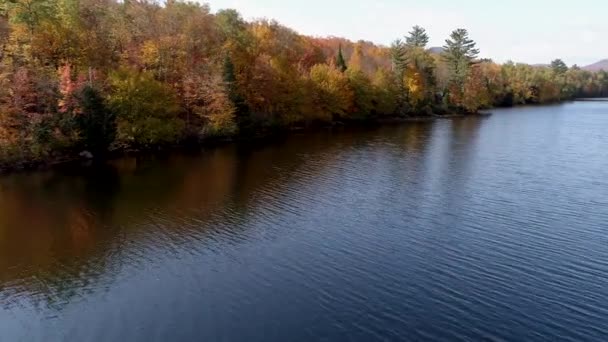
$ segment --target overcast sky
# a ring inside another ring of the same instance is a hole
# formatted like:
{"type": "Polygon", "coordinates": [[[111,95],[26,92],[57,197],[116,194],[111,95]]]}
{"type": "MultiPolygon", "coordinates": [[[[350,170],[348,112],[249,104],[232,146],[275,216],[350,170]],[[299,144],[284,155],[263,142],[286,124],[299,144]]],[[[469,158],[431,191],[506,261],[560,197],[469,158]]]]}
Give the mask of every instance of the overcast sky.
{"type": "Polygon", "coordinates": [[[446,38],[453,29],[461,27],[469,30],[471,38],[477,41],[483,57],[491,58],[499,62],[510,60],[534,64],[550,62],[553,58],[562,58],[568,64],[586,65],[608,57],[608,0],[580,0],[576,1],[554,0],[514,0],[504,1],[494,0],[369,0],[364,2],[340,0],[202,0],[209,4],[214,12],[223,8],[236,8],[245,19],[262,18],[274,19],[304,34],[318,36],[339,36],[355,40],[364,39],[385,45],[405,34],[415,24],[425,27],[431,38],[430,46],[441,46],[446,38]]]}

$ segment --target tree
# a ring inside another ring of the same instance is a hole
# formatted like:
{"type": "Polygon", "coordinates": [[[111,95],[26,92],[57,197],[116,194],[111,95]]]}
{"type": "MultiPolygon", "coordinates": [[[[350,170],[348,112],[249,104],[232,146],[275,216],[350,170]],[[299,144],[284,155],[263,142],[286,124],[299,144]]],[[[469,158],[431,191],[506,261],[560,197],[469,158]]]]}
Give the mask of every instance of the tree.
{"type": "Polygon", "coordinates": [[[424,112],[428,113],[432,112],[431,105],[434,102],[436,82],[435,75],[435,60],[425,48],[428,41],[428,36],[423,28],[415,25],[413,29],[406,38],[406,57],[409,62],[408,69],[406,73],[406,85],[408,96],[409,108],[418,114],[424,112]]]}
{"type": "Polygon", "coordinates": [[[349,60],[348,64],[352,70],[353,69],[364,70],[363,59],[364,57],[361,44],[357,43],[358,44],[355,44],[353,52],[349,60]]]}
{"type": "Polygon", "coordinates": [[[421,48],[425,48],[428,43],[429,39],[428,35],[425,30],[425,29],[417,25],[412,28],[412,30],[406,38],[406,44],[408,47],[421,48]]]}
{"type": "Polygon", "coordinates": [[[342,47],[340,44],[338,54],[336,58],[336,65],[339,70],[344,73],[346,71],[348,67],[347,67],[345,59],[343,55],[342,47]]]}
{"type": "Polygon", "coordinates": [[[234,64],[230,55],[229,54],[225,54],[222,67],[222,78],[227,96],[228,100],[230,101],[233,108],[236,124],[239,130],[243,132],[247,131],[251,123],[249,112],[249,110],[242,96],[239,91],[236,76],[234,64]]]}
{"type": "Polygon", "coordinates": [[[354,97],[353,100],[353,107],[351,111],[354,119],[364,119],[368,118],[372,115],[374,98],[373,97],[374,93],[370,79],[361,70],[354,68],[347,70],[347,74],[349,85],[353,92],[354,97]]]}
{"type": "Polygon", "coordinates": [[[119,143],[127,147],[150,147],[162,144],[173,143],[180,139],[185,123],[178,118],[179,108],[175,98],[175,93],[164,84],[158,81],[148,72],[141,72],[130,69],[123,69],[111,74],[109,81],[112,88],[109,98],[110,108],[116,113],[117,127],[117,138],[119,143]]]}
{"type": "Polygon", "coordinates": [[[195,121],[195,124],[190,126],[195,134],[205,136],[229,136],[236,133],[237,127],[235,120],[235,108],[228,95],[227,84],[222,81],[222,77],[208,72],[202,72],[192,73],[185,78],[184,82],[184,93],[182,95],[185,107],[189,114],[193,114],[192,118],[188,117],[188,121],[195,121]]]}
{"type": "Polygon", "coordinates": [[[61,95],[58,105],[59,112],[64,114],[70,112],[78,111],[78,106],[77,102],[76,93],[79,89],[78,83],[73,80],[72,75],[72,68],[70,63],[59,68],[59,91],[61,95]]]}
{"type": "Polygon", "coordinates": [[[453,81],[462,84],[465,80],[471,67],[480,52],[476,47],[476,43],[468,37],[468,33],[466,29],[457,29],[451,33],[450,38],[446,40],[446,44],[443,48],[443,56],[451,71],[453,81]]]}
{"type": "Polygon", "coordinates": [[[392,44],[390,49],[391,63],[392,69],[395,75],[394,79],[396,83],[397,95],[397,111],[403,114],[407,111],[407,88],[405,84],[406,80],[405,79],[408,65],[407,52],[406,46],[401,39],[397,39],[392,44]]]}
{"type": "Polygon", "coordinates": [[[378,115],[393,115],[397,109],[398,90],[396,86],[395,75],[389,70],[381,68],[377,70],[372,82],[375,90],[374,93],[374,101],[375,110],[378,115]]]}
{"type": "Polygon", "coordinates": [[[105,101],[97,89],[87,85],[82,90],[79,96],[79,102],[80,112],[76,117],[77,126],[81,134],[82,148],[90,151],[96,156],[105,154],[116,136],[116,117],[113,111],[105,105],[105,101]]]}
{"type": "Polygon", "coordinates": [[[510,63],[502,65],[478,58],[479,50],[463,28],[452,32],[441,55],[427,49],[429,38],[423,27],[415,26],[400,40],[387,47],[364,41],[353,42],[338,38],[315,38],[302,35],[272,20],[245,21],[236,10],[221,10],[213,15],[208,5],[181,0],[0,0],[0,162],[11,155],[23,160],[56,157],[84,148],[99,154],[110,148],[147,148],[205,136],[256,135],[260,130],[387,115],[441,113],[453,110],[471,112],[489,106],[552,102],[579,96],[608,96],[608,72],[591,73],[555,60],[550,68],[510,63]]]}
{"type": "Polygon", "coordinates": [[[319,113],[320,119],[326,121],[330,121],[334,119],[347,118],[353,105],[353,100],[354,94],[349,84],[349,80],[343,72],[335,67],[324,64],[318,64],[313,67],[310,72],[310,78],[314,86],[314,91],[312,95],[314,100],[313,103],[319,113]]]}
{"type": "Polygon", "coordinates": [[[568,67],[563,60],[559,59],[556,59],[551,62],[550,66],[554,73],[560,75],[564,74],[568,71],[568,67]]]}
{"type": "Polygon", "coordinates": [[[492,105],[491,99],[491,95],[487,86],[487,80],[485,79],[481,68],[475,68],[468,76],[465,83],[460,106],[470,113],[476,113],[479,109],[486,108],[492,105]]]}
{"type": "Polygon", "coordinates": [[[52,16],[54,9],[55,2],[51,0],[7,0],[3,7],[5,12],[17,22],[25,24],[32,35],[34,34],[35,29],[40,23],[44,19],[52,16]]]}
{"type": "Polygon", "coordinates": [[[391,44],[390,51],[391,63],[392,69],[396,74],[401,75],[404,73],[407,65],[406,47],[402,40],[398,39],[391,44]]]}
{"type": "Polygon", "coordinates": [[[239,13],[233,9],[224,9],[219,11],[216,15],[216,22],[224,35],[225,39],[230,40],[230,39],[235,40],[241,42],[244,37],[244,33],[246,30],[246,24],[239,13]]]}

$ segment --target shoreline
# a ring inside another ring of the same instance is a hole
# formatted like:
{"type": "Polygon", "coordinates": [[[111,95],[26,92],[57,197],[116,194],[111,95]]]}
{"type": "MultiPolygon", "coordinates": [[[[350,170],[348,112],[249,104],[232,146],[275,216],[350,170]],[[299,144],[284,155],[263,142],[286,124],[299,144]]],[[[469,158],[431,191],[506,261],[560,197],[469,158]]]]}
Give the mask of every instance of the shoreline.
{"type": "Polygon", "coordinates": [[[332,129],[340,127],[367,127],[415,122],[430,122],[440,120],[448,120],[469,117],[482,117],[491,116],[492,113],[481,112],[473,114],[448,114],[442,115],[438,114],[403,117],[398,116],[359,121],[354,120],[334,122],[327,125],[315,125],[307,127],[280,128],[275,130],[269,130],[253,136],[240,136],[217,138],[204,138],[195,142],[187,141],[167,146],[158,146],[153,148],[110,151],[102,157],[86,158],[80,155],[64,155],[42,160],[21,161],[17,163],[0,163],[0,176],[15,173],[46,171],[65,166],[77,164],[83,165],[87,163],[92,164],[104,163],[129,156],[136,156],[157,155],[163,153],[208,147],[213,147],[250,141],[259,141],[264,139],[297,133],[304,133],[317,131],[323,129],[332,129]]]}

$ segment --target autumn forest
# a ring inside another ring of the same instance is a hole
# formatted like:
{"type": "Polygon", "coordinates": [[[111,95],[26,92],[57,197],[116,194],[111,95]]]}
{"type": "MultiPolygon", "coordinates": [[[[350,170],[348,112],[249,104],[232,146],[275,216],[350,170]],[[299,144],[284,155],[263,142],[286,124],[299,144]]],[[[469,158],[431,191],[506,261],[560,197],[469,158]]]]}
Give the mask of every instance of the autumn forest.
{"type": "Polygon", "coordinates": [[[512,63],[498,64],[480,57],[474,38],[464,29],[455,29],[441,48],[430,48],[427,32],[419,26],[395,34],[397,38],[390,47],[363,41],[354,42],[335,37],[323,38],[304,36],[271,20],[245,21],[236,10],[221,10],[213,14],[208,5],[174,0],[161,3],[143,0],[5,0],[0,3],[0,165],[11,166],[78,155],[83,150],[100,157],[110,151],[151,149],[221,137],[249,137],[272,131],[340,123],[376,121],[386,119],[457,114],[473,114],[484,108],[557,102],[579,97],[608,96],[608,73],[584,71],[575,66],[569,67],[558,58],[545,67],[512,63]]]}

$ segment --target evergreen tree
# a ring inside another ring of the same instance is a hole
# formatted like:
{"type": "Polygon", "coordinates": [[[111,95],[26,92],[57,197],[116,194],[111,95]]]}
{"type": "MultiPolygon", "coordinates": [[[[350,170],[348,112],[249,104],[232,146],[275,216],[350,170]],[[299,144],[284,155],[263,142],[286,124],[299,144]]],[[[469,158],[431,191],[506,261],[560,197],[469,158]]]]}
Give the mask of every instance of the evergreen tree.
{"type": "Polygon", "coordinates": [[[425,48],[428,43],[429,39],[428,35],[425,30],[425,29],[417,25],[412,28],[412,30],[406,38],[406,42],[407,46],[413,48],[425,48]]]}
{"type": "Polygon", "coordinates": [[[336,65],[338,69],[342,72],[345,72],[347,69],[348,68],[346,64],[345,59],[343,55],[341,44],[339,47],[339,51],[336,60],[336,65]]]}
{"type": "Polygon", "coordinates": [[[238,91],[235,67],[229,54],[225,54],[224,58],[222,74],[223,81],[225,85],[225,89],[229,100],[232,104],[235,110],[235,118],[238,128],[241,133],[245,133],[249,129],[251,124],[249,114],[249,110],[244,100],[238,91]]]}
{"type": "Polygon", "coordinates": [[[82,147],[90,151],[95,155],[102,154],[106,152],[116,136],[116,118],[114,114],[105,104],[104,100],[96,89],[90,86],[86,86],[82,91],[79,98],[79,105],[81,112],[76,118],[76,123],[81,134],[81,139],[82,147]]]}
{"type": "Polygon", "coordinates": [[[551,62],[550,66],[554,73],[559,74],[563,74],[567,72],[568,71],[568,67],[563,60],[559,59],[556,59],[551,62]]]}
{"type": "Polygon", "coordinates": [[[398,39],[392,43],[390,48],[391,62],[392,67],[393,71],[397,74],[401,74],[402,75],[405,71],[407,64],[406,47],[402,40],[398,39]]]}
{"type": "Polygon", "coordinates": [[[416,109],[417,111],[433,102],[436,82],[435,81],[435,63],[434,59],[426,49],[429,39],[428,35],[424,29],[416,24],[405,38],[406,58],[410,67],[412,72],[408,78],[413,78],[409,83],[411,90],[415,89],[417,91],[409,91],[410,106],[416,109]]]}
{"type": "Polygon", "coordinates": [[[236,81],[235,68],[231,58],[228,53],[224,56],[223,69],[223,80],[226,85],[226,90],[230,99],[233,103],[236,102],[237,95],[236,86],[236,81]]]}
{"type": "Polygon", "coordinates": [[[457,29],[451,33],[450,38],[446,40],[446,45],[442,48],[444,49],[443,56],[450,68],[452,80],[462,85],[467,76],[471,66],[473,64],[479,53],[479,49],[476,48],[476,43],[468,37],[468,33],[466,29],[457,29]]]}
{"type": "Polygon", "coordinates": [[[402,40],[398,39],[392,43],[390,50],[391,59],[393,72],[395,76],[397,95],[396,97],[397,101],[397,112],[403,114],[407,111],[406,105],[407,103],[407,90],[404,83],[408,64],[406,47],[402,40]]]}

